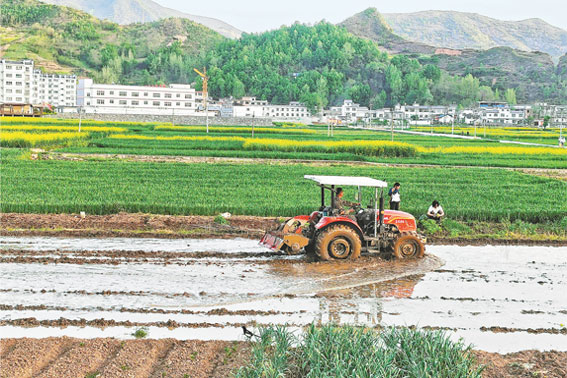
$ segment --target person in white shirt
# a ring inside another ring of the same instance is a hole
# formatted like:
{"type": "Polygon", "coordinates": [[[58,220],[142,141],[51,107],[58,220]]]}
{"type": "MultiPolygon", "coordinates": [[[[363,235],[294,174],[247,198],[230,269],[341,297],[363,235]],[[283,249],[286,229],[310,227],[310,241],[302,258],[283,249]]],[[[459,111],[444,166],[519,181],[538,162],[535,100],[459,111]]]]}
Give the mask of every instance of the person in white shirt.
{"type": "Polygon", "coordinates": [[[430,219],[435,219],[433,220],[440,221],[445,215],[445,214],[442,208],[437,200],[434,200],[432,204],[429,208],[427,213],[427,217],[430,219]]]}
{"type": "Polygon", "coordinates": [[[390,189],[388,194],[390,197],[390,209],[393,210],[400,210],[400,204],[401,200],[400,193],[400,183],[396,182],[392,188],[390,189]]]}

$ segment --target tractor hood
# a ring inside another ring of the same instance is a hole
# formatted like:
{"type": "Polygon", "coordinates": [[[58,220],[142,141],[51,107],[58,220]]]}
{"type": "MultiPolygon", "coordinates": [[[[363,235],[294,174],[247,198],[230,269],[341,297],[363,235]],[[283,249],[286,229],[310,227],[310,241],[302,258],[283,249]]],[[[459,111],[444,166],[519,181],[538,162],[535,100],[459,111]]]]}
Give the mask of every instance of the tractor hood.
{"type": "Polygon", "coordinates": [[[416,231],[416,221],[413,215],[406,212],[393,210],[384,210],[384,224],[391,224],[396,225],[398,229],[402,232],[407,231],[416,231]]]}

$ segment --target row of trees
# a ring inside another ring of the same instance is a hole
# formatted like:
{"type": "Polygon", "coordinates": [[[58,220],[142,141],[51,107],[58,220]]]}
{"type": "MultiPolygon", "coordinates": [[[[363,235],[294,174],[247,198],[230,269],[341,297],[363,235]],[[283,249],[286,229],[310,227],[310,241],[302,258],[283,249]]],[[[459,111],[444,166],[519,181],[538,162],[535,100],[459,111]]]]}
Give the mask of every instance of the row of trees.
{"type": "Polygon", "coordinates": [[[100,82],[150,84],[174,82],[184,83],[197,82],[197,89],[201,89],[201,79],[193,73],[193,68],[208,66],[209,88],[212,97],[241,97],[249,94],[276,103],[286,103],[297,100],[306,104],[311,111],[315,112],[330,105],[340,104],[346,97],[374,109],[401,103],[442,104],[456,103],[462,106],[468,106],[480,100],[503,100],[516,104],[516,92],[511,88],[502,93],[483,84],[470,74],[464,77],[452,76],[442,72],[435,64],[422,64],[417,60],[404,55],[398,55],[390,58],[373,43],[350,34],[346,30],[327,23],[321,23],[311,27],[298,24],[258,35],[245,35],[239,40],[223,40],[201,55],[187,53],[179,41],[149,53],[142,60],[136,58],[137,48],[128,42],[120,45],[107,44],[101,49],[85,44],[86,60],[92,65],[100,67],[95,79],[100,82]]]}

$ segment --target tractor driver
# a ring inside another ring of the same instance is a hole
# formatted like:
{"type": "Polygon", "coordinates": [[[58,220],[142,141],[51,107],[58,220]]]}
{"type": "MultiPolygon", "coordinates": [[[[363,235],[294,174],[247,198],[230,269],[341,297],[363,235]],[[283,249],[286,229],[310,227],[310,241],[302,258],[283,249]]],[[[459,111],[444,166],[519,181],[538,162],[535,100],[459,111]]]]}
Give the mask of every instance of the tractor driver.
{"type": "Polygon", "coordinates": [[[343,189],[339,187],[336,191],[335,206],[337,210],[338,210],[340,215],[346,215],[350,213],[355,212],[354,211],[353,207],[361,205],[359,203],[351,202],[347,201],[343,199],[344,193],[343,189]],[[350,207],[346,210],[345,211],[345,207],[350,207]]]}

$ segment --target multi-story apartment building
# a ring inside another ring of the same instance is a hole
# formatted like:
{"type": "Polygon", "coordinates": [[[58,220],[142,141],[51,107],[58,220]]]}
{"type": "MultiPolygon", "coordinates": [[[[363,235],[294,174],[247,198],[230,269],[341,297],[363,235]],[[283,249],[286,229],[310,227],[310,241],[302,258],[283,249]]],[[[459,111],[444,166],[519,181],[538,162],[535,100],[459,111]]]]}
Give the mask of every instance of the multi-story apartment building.
{"type": "Polygon", "coordinates": [[[25,60],[15,61],[2,59],[0,62],[0,103],[24,103],[37,105],[48,104],[55,106],[76,106],[76,75],[50,74],[43,73],[41,70],[35,68],[33,60],[25,60]]]}
{"type": "Polygon", "coordinates": [[[291,102],[287,105],[266,105],[265,110],[265,116],[273,118],[276,120],[299,120],[309,118],[311,117],[311,114],[305,105],[299,102],[291,102]]]}
{"type": "Polygon", "coordinates": [[[95,84],[92,79],[80,79],[77,92],[77,105],[84,108],[86,113],[119,114],[141,114],[164,115],[194,115],[196,110],[195,91],[190,85],[174,84],[167,86],[138,86],[107,84],[95,84]]]}
{"type": "Polygon", "coordinates": [[[306,121],[311,119],[311,114],[305,105],[299,102],[291,102],[286,105],[270,105],[266,100],[258,100],[253,97],[243,97],[242,99],[234,100],[234,104],[232,107],[232,115],[235,117],[272,118],[276,120],[286,121],[284,120],[306,121]]]}

